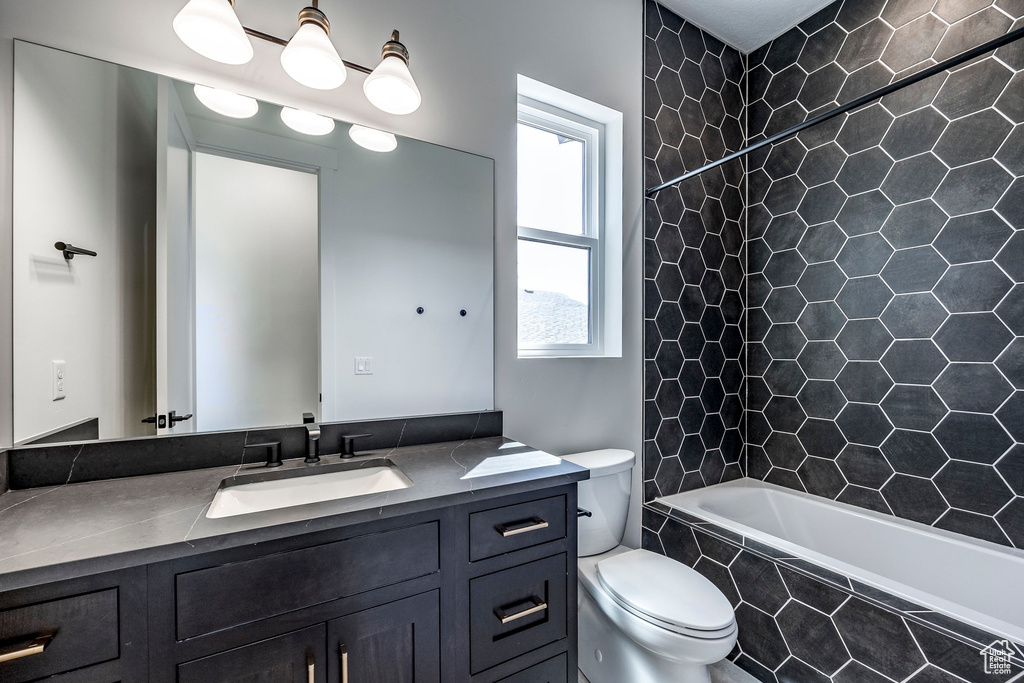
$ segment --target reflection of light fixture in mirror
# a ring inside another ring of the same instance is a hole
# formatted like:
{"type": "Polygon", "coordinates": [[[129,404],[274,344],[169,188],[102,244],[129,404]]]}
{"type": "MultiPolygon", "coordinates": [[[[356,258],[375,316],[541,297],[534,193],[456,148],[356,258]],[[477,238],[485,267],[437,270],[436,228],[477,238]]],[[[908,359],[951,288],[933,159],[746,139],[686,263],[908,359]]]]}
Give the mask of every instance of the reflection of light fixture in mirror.
{"type": "Polygon", "coordinates": [[[327,90],[336,88],[343,84],[347,76],[345,65],[331,41],[329,21],[322,11],[314,7],[306,7],[299,12],[299,29],[286,46],[280,57],[283,68],[293,80],[310,88],[327,90]]]}
{"type": "Polygon", "coordinates": [[[253,98],[203,85],[196,84],[193,91],[199,101],[214,112],[228,117],[240,119],[249,118],[255,115],[258,111],[259,106],[257,101],[253,98]]]}
{"type": "Polygon", "coordinates": [[[363,86],[366,97],[373,105],[385,112],[398,115],[409,114],[419,108],[421,101],[421,95],[408,67],[409,59],[409,52],[399,40],[399,32],[394,30],[390,41],[383,45],[381,62],[365,80],[363,86]]]}
{"type": "Polygon", "coordinates": [[[368,150],[376,152],[390,152],[397,148],[397,140],[394,134],[360,125],[354,123],[349,130],[349,137],[358,145],[368,150]]]}
{"type": "Polygon", "coordinates": [[[172,26],[179,38],[191,49],[206,57],[222,63],[236,65],[248,63],[254,55],[253,48],[242,26],[233,10],[234,0],[190,0],[174,18],[172,26]]]}
{"type": "Polygon", "coordinates": [[[333,131],[336,123],[331,118],[310,112],[289,107],[283,107],[281,113],[282,120],[288,127],[297,132],[308,135],[318,136],[325,135],[333,131]]]}

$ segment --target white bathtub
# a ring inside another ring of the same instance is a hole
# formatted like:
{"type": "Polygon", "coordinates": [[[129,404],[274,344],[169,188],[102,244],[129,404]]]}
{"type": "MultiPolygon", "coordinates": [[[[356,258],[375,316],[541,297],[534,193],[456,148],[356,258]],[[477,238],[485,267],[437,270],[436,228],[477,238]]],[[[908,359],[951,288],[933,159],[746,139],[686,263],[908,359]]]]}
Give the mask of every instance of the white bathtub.
{"type": "Polygon", "coordinates": [[[1024,644],[1024,551],[1009,548],[755,480],[742,479],[657,499],[662,503],[697,518],[762,543],[980,629],[1024,644]]]}

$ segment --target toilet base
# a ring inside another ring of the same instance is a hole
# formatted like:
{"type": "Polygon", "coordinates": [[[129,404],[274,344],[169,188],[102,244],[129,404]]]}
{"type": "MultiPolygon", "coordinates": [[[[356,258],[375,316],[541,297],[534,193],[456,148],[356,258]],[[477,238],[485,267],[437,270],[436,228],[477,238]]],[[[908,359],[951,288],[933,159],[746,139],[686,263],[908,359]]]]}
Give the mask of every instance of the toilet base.
{"type": "Polygon", "coordinates": [[[707,665],[667,659],[643,647],[622,633],[600,609],[586,590],[581,587],[579,594],[579,668],[591,683],[685,683],[710,683],[710,673],[707,665]]]}

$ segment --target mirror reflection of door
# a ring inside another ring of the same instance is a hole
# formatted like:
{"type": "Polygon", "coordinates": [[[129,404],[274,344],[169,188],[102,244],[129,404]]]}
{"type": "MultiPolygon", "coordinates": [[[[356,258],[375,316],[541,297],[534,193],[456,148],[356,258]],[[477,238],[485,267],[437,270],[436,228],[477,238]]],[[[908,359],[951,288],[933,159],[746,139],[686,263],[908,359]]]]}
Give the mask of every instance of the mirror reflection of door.
{"type": "Polygon", "coordinates": [[[195,175],[195,144],[189,124],[173,85],[166,77],[160,77],[158,93],[157,168],[156,299],[157,415],[176,418],[157,426],[159,434],[196,432],[195,311],[195,248],[193,191],[195,175]]]}
{"type": "Polygon", "coordinates": [[[196,157],[196,399],[194,428],[203,431],[245,428],[255,425],[293,425],[302,419],[297,406],[319,413],[319,182],[315,173],[200,152],[196,157]]]}

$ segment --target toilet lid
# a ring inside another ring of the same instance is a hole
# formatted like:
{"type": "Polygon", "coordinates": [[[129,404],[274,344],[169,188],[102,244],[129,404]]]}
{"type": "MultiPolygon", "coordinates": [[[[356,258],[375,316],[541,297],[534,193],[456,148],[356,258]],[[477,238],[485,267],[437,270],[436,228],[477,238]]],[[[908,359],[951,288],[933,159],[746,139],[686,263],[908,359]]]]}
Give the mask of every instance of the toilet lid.
{"type": "Polygon", "coordinates": [[[632,611],[664,623],[699,631],[719,631],[731,627],[734,621],[734,612],[729,602],[713,583],[691,568],[667,557],[646,550],[632,550],[601,561],[597,566],[600,582],[614,598],[632,611]]]}

